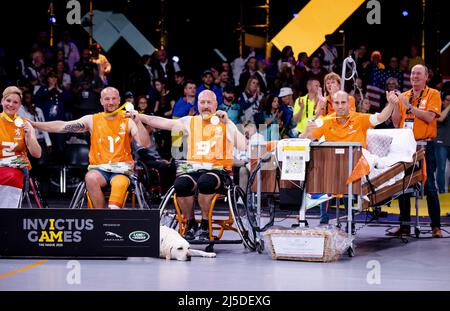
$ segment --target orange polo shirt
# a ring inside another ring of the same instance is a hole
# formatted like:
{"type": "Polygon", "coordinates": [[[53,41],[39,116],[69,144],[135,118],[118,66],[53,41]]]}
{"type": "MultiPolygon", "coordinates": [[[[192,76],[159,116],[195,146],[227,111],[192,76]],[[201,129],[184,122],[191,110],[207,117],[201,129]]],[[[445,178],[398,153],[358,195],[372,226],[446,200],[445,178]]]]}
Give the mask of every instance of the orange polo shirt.
{"type": "MultiPolygon", "coordinates": [[[[404,128],[405,120],[408,119],[414,119],[413,129],[415,140],[427,140],[435,138],[437,134],[437,120],[440,116],[441,110],[441,98],[439,92],[433,88],[425,87],[423,91],[422,96],[419,104],[419,97],[413,100],[412,105],[417,108],[421,110],[435,112],[435,118],[431,123],[427,123],[417,117],[413,113],[407,114],[406,109],[403,105],[400,105],[401,120],[400,124],[400,128],[404,128]]],[[[410,90],[403,93],[403,94],[407,99],[409,101],[412,95],[412,90],[410,90]]]]}
{"type": "Polygon", "coordinates": [[[373,127],[370,122],[370,118],[371,114],[367,114],[350,111],[349,117],[345,124],[338,123],[335,113],[325,118],[322,126],[314,130],[312,134],[314,138],[319,139],[324,135],[326,141],[337,142],[360,142],[365,149],[366,143],[366,133],[368,129],[373,127]]]}
{"type": "MultiPolygon", "coordinates": [[[[332,103],[331,97],[329,94],[326,98],[326,101],[322,112],[322,116],[326,116],[330,115],[335,112],[332,103]]],[[[355,98],[353,96],[349,96],[349,110],[355,112],[356,110],[355,98]]]]}

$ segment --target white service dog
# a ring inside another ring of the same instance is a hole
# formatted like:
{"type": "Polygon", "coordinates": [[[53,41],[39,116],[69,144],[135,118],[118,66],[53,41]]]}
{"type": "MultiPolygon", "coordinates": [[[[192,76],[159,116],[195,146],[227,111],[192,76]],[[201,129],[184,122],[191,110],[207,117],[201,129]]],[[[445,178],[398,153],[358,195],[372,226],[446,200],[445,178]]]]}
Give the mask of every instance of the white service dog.
{"type": "Polygon", "coordinates": [[[212,258],[216,257],[216,253],[210,253],[199,250],[190,249],[190,245],[188,241],[183,238],[177,231],[166,226],[160,226],[160,257],[168,260],[175,259],[181,261],[187,261],[191,259],[191,257],[207,257],[212,258]]]}

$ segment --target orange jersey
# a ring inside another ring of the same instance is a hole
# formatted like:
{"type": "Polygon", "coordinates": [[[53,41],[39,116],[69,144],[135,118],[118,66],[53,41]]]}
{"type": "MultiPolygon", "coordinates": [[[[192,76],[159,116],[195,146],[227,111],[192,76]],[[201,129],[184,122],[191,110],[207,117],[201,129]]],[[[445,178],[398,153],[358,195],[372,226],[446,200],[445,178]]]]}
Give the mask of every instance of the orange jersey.
{"type": "Polygon", "coordinates": [[[129,119],[120,114],[115,118],[111,120],[107,120],[102,113],[93,114],[93,126],[91,134],[91,145],[89,155],[89,163],[92,165],[107,164],[112,163],[133,161],[131,150],[131,139],[128,127],[129,119]]]}
{"type": "Polygon", "coordinates": [[[233,148],[233,144],[227,140],[226,133],[226,125],[220,121],[218,125],[214,125],[208,120],[203,120],[201,116],[193,116],[190,121],[189,128],[190,130],[188,140],[188,147],[187,160],[191,162],[209,163],[215,166],[223,166],[224,169],[231,170],[233,165],[233,157],[232,152],[233,148]]]}
{"type": "Polygon", "coordinates": [[[366,134],[368,129],[373,127],[370,122],[370,114],[366,114],[354,112],[350,112],[349,118],[345,124],[340,124],[336,118],[335,113],[326,118],[322,126],[314,130],[312,134],[316,139],[320,139],[324,135],[326,141],[337,142],[361,142],[364,148],[366,145],[366,134]]]}
{"type": "MultiPolygon", "coordinates": [[[[27,149],[25,141],[25,137],[23,127],[21,128],[17,127],[14,123],[6,120],[0,117],[0,146],[1,150],[0,159],[7,158],[13,156],[19,156],[28,162],[28,169],[32,169],[27,155],[27,149]]],[[[29,120],[22,118],[24,122],[29,120]]]]}
{"type": "MultiPolygon", "coordinates": [[[[414,136],[416,140],[426,140],[435,138],[437,134],[437,119],[439,118],[441,111],[441,98],[439,92],[436,90],[425,86],[419,104],[419,98],[414,99],[412,103],[413,106],[421,110],[434,112],[436,115],[434,120],[429,124],[415,116],[413,113],[407,114],[406,109],[401,103],[400,106],[401,119],[400,126],[401,128],[405,127],[405,120],[409,119],[413,120],[413,128],[414,136]]],[[[409,102],[412,94],[411,90],[404,93],[403,94],[409,102]]]]}
{"type": "MultiPolygon", "coordinates": [[[[332,103],[331,97],[329,94],[326,98],[326,101],[322,112],[322,116],[325,116],[330,115],[335,112],[332,103]]],[[[355,112],[356,112],[356,108],[355,99],[353,96],[349,96],[349,110],[355,112]]]]}

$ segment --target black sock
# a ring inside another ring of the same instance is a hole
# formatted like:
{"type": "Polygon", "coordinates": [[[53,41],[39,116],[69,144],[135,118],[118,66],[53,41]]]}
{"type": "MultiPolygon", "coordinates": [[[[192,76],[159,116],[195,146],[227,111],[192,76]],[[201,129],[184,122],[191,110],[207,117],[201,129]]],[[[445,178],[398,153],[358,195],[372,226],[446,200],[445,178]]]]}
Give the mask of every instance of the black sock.
{"type": "Polygon", "coordinates": [[[196,228],[197,227],[197,223],[195,219],[192,219],[188,220],[187,226],[187,230],[189,230],[193,228],[196,228]]]}
{"type": "Polygon", "coordinates": [[[209,228],[209,221],[206,219],[202,219],[201,222],[201,229],[204,230],[208,230],[209,228]]]}

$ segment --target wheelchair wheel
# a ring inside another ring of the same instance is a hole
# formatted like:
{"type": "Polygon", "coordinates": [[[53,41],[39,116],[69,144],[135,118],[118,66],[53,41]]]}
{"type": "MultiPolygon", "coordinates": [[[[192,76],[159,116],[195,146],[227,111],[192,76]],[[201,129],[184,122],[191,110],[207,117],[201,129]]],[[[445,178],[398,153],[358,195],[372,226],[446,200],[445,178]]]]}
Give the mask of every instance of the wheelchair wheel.
{"type": "Polygon", "coordinates": [[[246,197],[244,191],[238,186],[233,186],[233,188],[228,192],[229,196],[229,202],[233,216],[233,218],[236,223],[238,231],[241,237],[245,247],[253,251],[256,249],[255,238],[256,240],[256,233],[250,221],[246,201],[246,197]]]}
{"type": "Polygon", "coordinates": [[[159,208],[160,210],[160,225],[164,225],[170,228],[175,229],[178,225],[177,216],[177,212],[173,203],[173,195],[176,189],[172,186],[168,191],[165,196],[161,203],[159,208]]]}
{"type": "Polygon", "coordinates": [[[40,206],[40,208],[48,208],[48,204],[45,198],[45,196],[43,196],[40,190],[40,186],[38,181],[36,179],[32,179],[32,183],[37,197],[38,202],[37,202],[40,206]]]}
{"type": "Polygon", "coordinates": [[[40,187],[38,181],[34,178],[29,178],[27,190],[24,191],[27,193],[23,193],[22,198],[22,200],[26,199],[30,208],[48,208],[48,206],[47,202],[45,198],[40,191],[40,187]]]}
{"type": "Polygon", "coordinates": [[[264,240],[261,240],[257,242],[256,245],[256,249],[259,254],[262,254],[263,252],[265,247],[264,246],[264,240]]]}
{"type": "Polygon", "coordinates": [[[145,189],[149,189],[150,185],[150,178],[149,171],[147,167],[143,162],[138,160],[135,165],[135,174],[137,178],[138,181],[142,184],[145,189]]]}
{"type": "Polygon", "coordinates": [[[69,208],[74,209],[78,209],[85,208],[86,206],[86,186],[84,182],[81,182],[77,187],[75,191],[69,206],[69,208]]]}
{"type": "Polygon", "coordinates": [[[142,192],[146,202],[147,202],[150,207],[155,205],[159,205],[161,202],[160,184],[161,182],[159,174],[156,169],[149,169],[145,163],[138,160],[135,166],[135,174],[139,183],[142,184],[140,188],[142,192]],[[159,185],[154,187],[154,184],[159,185]]]}
{"type": "MultiPolygon", "coordinates": [[[[248,219],[250,223],[256,232],[262,232],[266,231],[269,227],[273,226],[275,215],[275,199],[272,197],[267,197],[267,205],[269,208],[269,212],[268,216],[269,220],[261,229],[261,224],[258,223],[257,218],[257,198],[256,194],[252,190],[252,186],[256,180],[257,174],[261,167],[260,163],[255,169],[249,179],[246,191],[247,203],[248,219]]],[[[262,208],[261,211],[262,214],[262,208]]]]}
{"type": "Polygon", "coordinates": [[[130,182],[132,183],[134,190],[135,195],[140,209],[148,209],[150,208],[147,202],[149,202],[149,196],[145,189],[144,190],[144,185],[136,178],[132,176],[130,178],[130,182]]]}
{"type": "Polygon", "coordinates": [[[213,244],[208,244],[208,246],[206,246],[205,251],[206,252],[210,253],[214,252],[214,244],[212,243],[213,244]]]}

